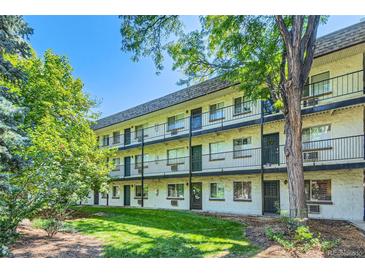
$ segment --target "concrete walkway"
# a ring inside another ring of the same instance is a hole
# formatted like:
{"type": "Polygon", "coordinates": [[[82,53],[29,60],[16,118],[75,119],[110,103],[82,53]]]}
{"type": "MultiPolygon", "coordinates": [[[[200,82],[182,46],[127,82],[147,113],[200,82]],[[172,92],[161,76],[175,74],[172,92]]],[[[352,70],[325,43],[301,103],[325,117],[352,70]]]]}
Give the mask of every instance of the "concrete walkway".
{"type": "Polygon", "coordinates": [[[352,221],[351,223],[359,229],[362,230],[362,231],[365,235],[365,221],[352,221]]]}

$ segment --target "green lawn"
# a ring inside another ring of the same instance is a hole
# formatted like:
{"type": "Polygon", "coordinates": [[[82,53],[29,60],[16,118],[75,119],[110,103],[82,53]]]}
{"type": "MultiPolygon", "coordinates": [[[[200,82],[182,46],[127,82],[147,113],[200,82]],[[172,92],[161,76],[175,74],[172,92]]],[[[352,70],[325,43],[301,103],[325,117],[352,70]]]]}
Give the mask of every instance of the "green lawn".
{"type": "Polygon", "coordinates": [[[69,221],[72,226],[82,233],[93,236],[101,240],[104,244],[103,255],[107,257],[213,257],[217,256],[222,257],[246,257],[254,255],[259,249],[252,245],[244,236],[244,227],[239,223],[223,220],[213,217],[202,216],[192,212],[140,209],[135,208],[97,207],[77,207],[74,209],[92,214],[102,212],[106,215],[102,216],[89,215],[91,217],[69,221]]]}

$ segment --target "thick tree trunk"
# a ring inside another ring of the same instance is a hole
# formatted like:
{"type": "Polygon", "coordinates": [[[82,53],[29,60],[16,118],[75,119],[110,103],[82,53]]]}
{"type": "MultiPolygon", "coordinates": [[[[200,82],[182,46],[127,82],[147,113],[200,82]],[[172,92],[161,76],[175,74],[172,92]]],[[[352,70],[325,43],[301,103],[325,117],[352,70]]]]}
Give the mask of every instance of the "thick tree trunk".
{"type": "Polygon", "coordinates": [[[289,213],[290,217],[299,218],[307,218],[304,184],[303,162],[302,153],[302,128],[301,105],[301,92],[290,80],[285,86],[287,97],[286,111],[284,112],[285,120],[285,131],[286,137],[285,148],[285,152],[287,167],[289,194],[289,213]]]}

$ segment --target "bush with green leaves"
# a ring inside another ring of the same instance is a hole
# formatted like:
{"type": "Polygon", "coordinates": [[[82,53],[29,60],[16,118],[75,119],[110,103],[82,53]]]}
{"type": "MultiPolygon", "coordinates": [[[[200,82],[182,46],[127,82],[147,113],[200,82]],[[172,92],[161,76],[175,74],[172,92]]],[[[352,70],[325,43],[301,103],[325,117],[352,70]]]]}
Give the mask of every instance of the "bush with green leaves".
{"type": "Polygon", "coordinates": [[[71,232],[71,233],[75,232],[75,230],[72,226],[65,222],[57,219],[52,218],[48,219],[41,218],[37,218],[33,220],[32,221],[32,226],[35,228],[42,229],[46,231],[47,235],[51,238],[55,236],[58,232],[71,232]]]}
{"type": "Polygon", "coordinates": [[[292,252],[297,252],[304,253],[318,246],[322,251],[326,251],[336,246],[340,242],[334,241],[322,240],[320,233],[316,234],[312,232],[309,227],[302,220],[286,217],[281,217],[281,223],[285,224],[284,229],[281,231],[274,230],[271,228],[266,229],[265,233],[267,237],[271,240],[276,242],[282,246],[286,250],[292,252]]]}

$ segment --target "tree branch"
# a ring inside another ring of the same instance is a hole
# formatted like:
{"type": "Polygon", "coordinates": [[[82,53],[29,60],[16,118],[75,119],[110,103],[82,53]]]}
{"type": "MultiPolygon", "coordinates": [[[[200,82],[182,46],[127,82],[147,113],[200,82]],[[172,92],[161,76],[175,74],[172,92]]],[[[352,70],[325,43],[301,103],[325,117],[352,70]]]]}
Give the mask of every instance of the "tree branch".
{"type": "Polygon", "coordinates": [[[317,33],[320,17],[321,16],[311,16],[310,20],[308,20],[308,23],[306,33],[308,33],[306,38],[304,39],[309,40],[306,42],[306,46],[304,50],[302,58],[304,58],[303,63],[303,65],[301,75],[302,82],[304,85],[306,78],[307,78],[312,65],[314,54],[315,48],[315,44],[317,33]]]}
{"type": "Polygon", "coordinates": [[[275,19],[280,32],[283,40],[285,44],[287,49],[290,51],[291,51],[292,46],[290,42],[291,40],[291,35],[285,24],[282,16],[278,15],[274,17],[276,18],[275,19]]]}

